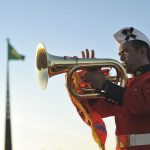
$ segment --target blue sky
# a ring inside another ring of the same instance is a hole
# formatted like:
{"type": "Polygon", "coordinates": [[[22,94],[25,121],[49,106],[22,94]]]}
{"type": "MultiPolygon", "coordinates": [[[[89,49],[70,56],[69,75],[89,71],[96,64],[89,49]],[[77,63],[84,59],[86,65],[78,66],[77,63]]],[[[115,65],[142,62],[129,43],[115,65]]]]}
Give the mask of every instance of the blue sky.
{"type": "MultiPolygon", "coordinates": [[[[82,121],[77,114],[75,109],[69,99],[65,86],[64,74],[50,78],[46,90],[41,90],[37,84],[35,70],[35,54],[37,45],[40,41],[44,42],[48,52],[54,55],[61,56],[81,56],[80,51],[87,48],[94,49],[98,58],[111,58],[119,60],[117,49],[117,45],[113,37],[114,33],[123,27],[132,26],[144,32],[150,38],[150,29],[149,0],[144,0],[134,1],[128,0],[124,1],[116,0],[92,0],[21,0],[6,0],[4,1],[0,0],[0,69],[0,128],[0,149],[3,149],[4,143],[4,129],[6,82],[6,71],[7,47],[6,38],[10,38],[10,43],[16,48],[18,52],[25,55],[26,57],[25,61],[10,61],[10,84],[11,106],[12,127],[13,149],[18,150],[76,150],[74,149],[98,150],[97,144],[93,141],[90,130],[82,121]]],[[[105,121],[108,129],[107,148],[109,150],[114,149],[115,142],[114,133],[115,126],[112,118],[107,118],[105,121]]]]}

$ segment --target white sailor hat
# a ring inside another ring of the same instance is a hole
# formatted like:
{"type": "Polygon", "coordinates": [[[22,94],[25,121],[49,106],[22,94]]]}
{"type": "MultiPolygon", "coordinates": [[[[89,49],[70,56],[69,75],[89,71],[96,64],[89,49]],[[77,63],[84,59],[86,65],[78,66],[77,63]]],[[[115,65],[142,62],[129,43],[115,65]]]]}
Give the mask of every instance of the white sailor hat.
{"type": "Polygon", "coordinates": [[[116,40],[120,45],[126,42],[133,40],[140,40],[146,42],[150,47],[150,42],[148,38],[140,31],[132,27],[128,27],[124,28],[120,30],[114,34],[114,37],[116,40]]]}

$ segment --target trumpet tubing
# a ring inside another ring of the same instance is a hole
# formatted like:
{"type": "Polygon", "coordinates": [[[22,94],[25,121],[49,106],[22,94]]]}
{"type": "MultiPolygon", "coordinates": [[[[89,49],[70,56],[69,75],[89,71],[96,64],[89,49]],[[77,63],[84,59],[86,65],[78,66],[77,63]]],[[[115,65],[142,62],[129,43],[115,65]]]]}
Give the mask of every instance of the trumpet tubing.
{"type": "Polygon", "coordinates": [[[69,57],[65,56],[63,57],[52,55],[46,52],[46,49],[43,43],[39,43],[37,47],[36,56],[36,67],[37,79],[39,83],[42,88],[46,88],[48,82],[48,78],[49,78],[55,75],[63,73],[68,73],[67,82],[67,87],[70,93],[75,96],[79,98],[81,97],[90,98],[97,97],[101,95],[98,93],[90,93],[82,95],[75,92],[74,89],[71,88],[71,84],[73,73],[79,70],[90,68],[107,67],[111,67],[115,69],[117,74],[117,76],[115,77],[109,76],[110,80],[117,79],[121,86],[124,86],[126,82],[127,78],[125,70],[121,63],[113,59],[104,59],[92,58],[86,59],[74,57],[69,57]]]}

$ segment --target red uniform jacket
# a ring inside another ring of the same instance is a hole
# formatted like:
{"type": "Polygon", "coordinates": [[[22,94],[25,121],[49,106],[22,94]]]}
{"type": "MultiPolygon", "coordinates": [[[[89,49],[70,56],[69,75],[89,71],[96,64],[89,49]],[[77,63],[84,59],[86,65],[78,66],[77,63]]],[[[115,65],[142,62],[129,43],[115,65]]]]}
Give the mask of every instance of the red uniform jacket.
{"type": "MultiPolygon", "coordinates": [[[[113,116],[115,117],[116,129],[116,135],[138,134],[146,133],[150,133],[150,72],[146,72],[146,73],[140,75],[133,78],[131,82],[130,80],[127,84],[125,92],[123,96],[123,105],[121,106],[115,105],[105,101],[104,99],[101,99],[91,106],[94,111],[98,112],[102,118],[106,117],[113,116]]],[[[144,145],[146,146],[136,146],[128,148],[122,148],[119,150],[150,150],[150,145],[148,146],[144,145]]]]}

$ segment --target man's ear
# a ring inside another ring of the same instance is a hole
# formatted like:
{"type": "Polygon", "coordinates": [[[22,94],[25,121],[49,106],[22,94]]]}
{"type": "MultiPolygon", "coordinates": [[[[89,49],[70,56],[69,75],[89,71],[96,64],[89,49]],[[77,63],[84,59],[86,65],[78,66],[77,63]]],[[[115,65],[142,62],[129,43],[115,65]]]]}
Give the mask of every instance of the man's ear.
{"type": "Polygon", "coordinates": [[[147,48],[145,46],[141,46],[143,47],[140,47],[140,53],[142,57],[146,57],[145,56],[147,57],[147,48]]]}

